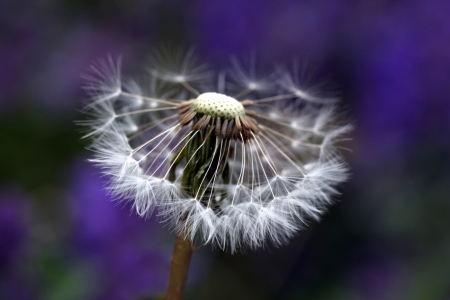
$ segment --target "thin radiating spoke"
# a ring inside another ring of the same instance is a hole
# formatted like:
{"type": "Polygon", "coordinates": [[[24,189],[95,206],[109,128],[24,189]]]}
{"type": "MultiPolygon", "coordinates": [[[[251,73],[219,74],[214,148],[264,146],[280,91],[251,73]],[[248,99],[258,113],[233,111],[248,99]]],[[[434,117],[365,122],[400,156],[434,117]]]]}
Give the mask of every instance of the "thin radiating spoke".
{"type": "Polygon", "coordinates": [[[163,107],[159,108],[154,108],[138,110],[130,112],[118,114],[114,116],[115,118],[132,115],[136,114],[152,112],[159,111],[169,110],[178,109],[177,107],[163,107]]]}
{"type": "Polygon", "coordinates": [[[283,95],[279,95],[265,98],[253,100],[249,100],[255,103],[261,103],[275,101],[289,99],[299,97],[294,94],[285,94],[283,95]]]}
{"type": "Polygon", "coordinates": [[[185,81],[181,81],[181,83],[185,88],[193,93],[198,96],[200,95],[199,91],[198,91],[194,88],[188,83],[185,81]]]}
{"type": "Polygon", "coordinates": [[[122,92],[119,93],[125,96],[137,98],[140,98],[146,101],[153,102],[161,103],[175,106],[179,104],[182,101],[175,99],[167,99],[169,100],[155,98],[143,96],[122,91],[122,92]],[[179,103],[174,103],[174,102],[178,102],[179,103]]]}

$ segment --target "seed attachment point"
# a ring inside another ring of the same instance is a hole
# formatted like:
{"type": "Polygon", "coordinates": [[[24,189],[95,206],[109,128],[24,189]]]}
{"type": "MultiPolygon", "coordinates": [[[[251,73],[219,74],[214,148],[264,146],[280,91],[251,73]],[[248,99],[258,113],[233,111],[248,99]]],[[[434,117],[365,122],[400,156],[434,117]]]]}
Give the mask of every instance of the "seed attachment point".
{"type": "Polygon", "coordinates": [[[236,118],[236,117],[245,115],[245,108],[240,102],[233,98],[219,93],[211,92],[200,94],[197,98],[193,103],[193,106],[198,113],[206,115],[209,115],[214,118],[221,117],[219,118],[230,120],[236,118]]]}

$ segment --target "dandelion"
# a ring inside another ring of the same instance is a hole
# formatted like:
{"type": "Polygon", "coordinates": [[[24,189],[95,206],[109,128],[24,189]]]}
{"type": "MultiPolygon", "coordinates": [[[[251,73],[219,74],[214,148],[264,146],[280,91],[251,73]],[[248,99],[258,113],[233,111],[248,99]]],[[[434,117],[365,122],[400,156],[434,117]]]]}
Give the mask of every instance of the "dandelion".
{"type": "Polygon", "coordinates": [[[155,55],[155,62],[143,82],[121,78],[120,65],[109,58],[93,65],[86,87],[90,100],[85,109],[89,119],[80,123],[89,128],[85,136],[93,139],[91,149],[96,153],[93,162],[97,163],[110,178],[109,192],[121,201],[131,201],[136,212],[141,216],[149,216],[156,208],[158,216],[175,228],[182,239],[210,243],[233,252],[244,247],[257,248],[269,241],[276,245],[282,244],[311,220],[318,220],[332,201],[336,185],[346,179],[346,166],[337,149],[337,144],[352,127],[340,122],[335,112],[334,101],[327,95],[322,96],[314,89],[307,90],[301,86],[294,71],[278,68],[264,76],[259,76],[254,67],[246,70],[239,61],[233,60],[231,70],[214,74],[196,60],[191,52],[177,56],[175,60],[167,59],[161,51],[155,55]]]}

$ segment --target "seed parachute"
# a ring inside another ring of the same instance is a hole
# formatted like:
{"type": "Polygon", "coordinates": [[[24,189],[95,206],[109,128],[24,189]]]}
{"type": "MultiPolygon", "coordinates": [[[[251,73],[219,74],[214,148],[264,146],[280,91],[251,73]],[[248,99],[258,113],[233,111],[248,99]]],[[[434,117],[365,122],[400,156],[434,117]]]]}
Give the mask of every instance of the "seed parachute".
{"type": "Polygon", "coordinates": [[[321,93],[315,88],[303,88],[295,68],[291,71],[279,67],[264,76],[257,76],[252,64],[248,70],[235,60],[230,69],[215,74],[197,60],[191,52],[166,58],[163,53],[157,53],[148,74],[139,80],[121,78],[120,63],[109,58],[93,64],[90,73],[85,76],[89,101],[84,109],[87,119],[79,123],[88,128],[85,137],[92,139],[91,149],[95,152],[94,162],[110,177],[109,190],[119,201],[130,201],[138,215],[147,216],[155,210],[162,220],[169,223],[181,234],[204,243],[212,243],[233,252],[242,247],[258,248],[269,241],[277,245],[282,244],[310,220],[318,220],[332,201],[332,197],[337,193],[336,186],[347,178],[347,168],[336,146],[351,128],[335,112],[335,99],[321,93]]]}

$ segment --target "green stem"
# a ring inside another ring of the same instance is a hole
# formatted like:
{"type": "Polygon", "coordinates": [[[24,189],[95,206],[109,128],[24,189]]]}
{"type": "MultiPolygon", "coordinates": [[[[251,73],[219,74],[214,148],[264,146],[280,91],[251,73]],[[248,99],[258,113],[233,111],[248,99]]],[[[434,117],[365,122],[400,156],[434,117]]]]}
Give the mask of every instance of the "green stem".
{"type": "Polygon", "coordinates": [[[167,300],[178,300],[182,299],[183,294],[185,285],[187,279],[190,261],[193,252],[195,248],[194,247],[189,239],[185,239],[183,236],[179,235],[176,240],[171,264],[169,282],[167,293],[164,299],[167,300]]]}
{"type": "MultiPolygon", "coordinates": [[[[213,126],[206,132],[201,132],[194,138],[190,142],[184,149],[182,153],[177,154],[178,159],[173,162],[171,178],[175,178],[174,170],[176,166],[183,158],[190,162],[184,170],[181,181],[181,187],[189,194],[194,197],[201,188],[200,184],[201,178],[208,175],[206,170],[208,166],[214,158],[212,147],[217,145],[210,145],[216,138],[213,134],[213,126]],[[205,143],[200,151],[197,150],[205,139],[205,143]]],[[[184,235],[182,233],[177,236],[174,248],[170,271],[168,289],[164,300],[178,300],[182,299],[184,289],[188,274],[190,261],[192,254],[195,249],[192,242],[189,238],[189,234],[184,235]]],[[[185,221],[186,216],[181,216],[180,223],[185,221]]]]}

